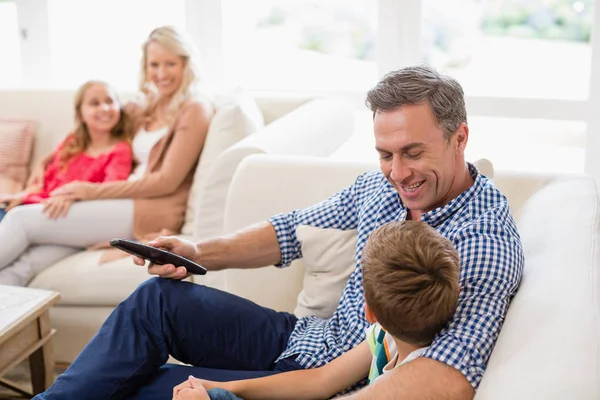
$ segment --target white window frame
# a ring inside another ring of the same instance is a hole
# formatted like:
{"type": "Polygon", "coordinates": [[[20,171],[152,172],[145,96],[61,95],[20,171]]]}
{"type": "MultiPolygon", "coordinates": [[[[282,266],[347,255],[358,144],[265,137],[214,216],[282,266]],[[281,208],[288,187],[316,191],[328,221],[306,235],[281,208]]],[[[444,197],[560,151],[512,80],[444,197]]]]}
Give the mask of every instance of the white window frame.
{"type": "MultiPolygon", "coordinates": [[[[595,156],[600,152],[600,80],[600,4],[596,4],[591,42],[592,54],[589,97],[585,100],[568,100],[505,98],[489,96],[466,96],[468,111],[471,116],[583,121],[587,124],[585,152],[585,172],[593,176],[600,184],[600,157],[595,156]]],[[[419,62],[421,58],[420,40],[422,0],[377,0],[378,12],[378,72],[381,77],[388,71],[419,62]]],[[[51,58],[49,46],[49,34],[48,7],[45,0],[17,0],[16,4],[22,31],[21,48],[25,86],[44,87],[51,79],[51,58]]],[[[188,31],[196,43],[203,57],[202,63],[206,80],[219,86],[224,82],[223,29],[222,0],[186,0],[186,23],[188,31]]],[[[358,107],[364,107],[364,93],[341,93],[352,99],[358,107]]]]}

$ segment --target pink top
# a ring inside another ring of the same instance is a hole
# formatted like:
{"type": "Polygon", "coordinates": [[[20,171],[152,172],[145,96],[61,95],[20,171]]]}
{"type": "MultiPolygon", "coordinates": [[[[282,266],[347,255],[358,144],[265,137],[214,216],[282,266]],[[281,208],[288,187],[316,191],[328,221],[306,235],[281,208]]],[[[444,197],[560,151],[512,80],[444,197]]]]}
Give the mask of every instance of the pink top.
{"type": "Polygon", "coordinates": [[[40,192],[27,194],[23,199],[23,204],[30,204],[39,203],[48,198],[52,191],[72,181],[83,181],[97,183],[127,179],[132,170],[132,150],[130,145],[126,142],[120,142],[114,146],[111,151],[95,157],[90,156],[84,153],[79,154],[71,158],[68,162],[65,168],[61,168],[59,157],[60,152],[63,146],[74,137],[70,135],[63,141],[55,151],[51,162],[45,170],[43,188],[40,192]]]}

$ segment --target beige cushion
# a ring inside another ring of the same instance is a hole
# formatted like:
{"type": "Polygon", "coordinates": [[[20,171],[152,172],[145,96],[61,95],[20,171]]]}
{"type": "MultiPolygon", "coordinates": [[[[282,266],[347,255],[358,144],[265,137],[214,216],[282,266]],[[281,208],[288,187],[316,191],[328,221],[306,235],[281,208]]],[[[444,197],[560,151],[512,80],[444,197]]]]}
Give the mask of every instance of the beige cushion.
{"type": "Polygon", "coordinates": [[[598,290],[600,279],[598,264],[598,194],[593,178],[581,176],[551,180],[525,202],[518,224],[524,250],[525,262],[521,285],[509,308],[505,321],[477,394],[477,400],[531,399],[559,400],[568,399],[600,399],[600,325],[599,314],[600,298],[598,290]]]}
{"type": "Polygon", "coordinates": [[[138,285],[150,277],[147,272],[146,268],[137,266],[132,261],[131,257],[124,258],[100,265],[98,261],[103,251],[82,251],[60,261],[37,275],[28,286],[42,289],[55,290],[61,293],[60,305],[91,306],[116,306],[134,291],[138,285]]]}
{"type": "Polygon", "coordinates": [[[357,234],[357,230],[322,229],[301,224],[296,230],[297,238],[301,243],[305,272],[303,283],[303,289],[299,294],[294,314],[299,317],[310,316],[317,316],[325,319],[331,317],[336,309],[347,281],[355,266],[355,257],[357,234]]]}
{"type": "MultiPolygon", "coordinates": [[[[261,112],[252,96],[242,90],[237,90],[231,93],[216,96],[214,104],[216,111],[211,121],[204,146],[195,172],[193,185],[188,200],[185,220],[181,233],[185,235],[192,235],[194,228],[194,219],[196,206],[205,189],[207,176],[214,162],[221,153],[245,137],[261,129],[264,125],[263,117],[261,112]]],[[[224,200],[226,192],[220,194],[224,200]]]]}
{"type": "Polygon", "coordinates": [[[0,119],[0,176],[2,183],[0,189],[0,193],[6,190],[13,192],[20,190],[24,187],[29,174],[29,164],[33,148],[35,136],[35,124],[31,121],[19,119],[0,119]]]}
{"type": "MultiPolygon", "coordinates": [[[[294,314],[300,317],[313,315],[323,318],[330,318],[336,309],[348,279],[355,266],[356,238],[357,230],[350,230],[324,229],[301,225],[296,230],[296,234],[300,242],[305,270],[303,288],[298,297],[294,314]]],[[[473,162],[481,173],[489,178],[493,178],[494,172],[492,163],[486,159],[481,159],[473,162]]]]}

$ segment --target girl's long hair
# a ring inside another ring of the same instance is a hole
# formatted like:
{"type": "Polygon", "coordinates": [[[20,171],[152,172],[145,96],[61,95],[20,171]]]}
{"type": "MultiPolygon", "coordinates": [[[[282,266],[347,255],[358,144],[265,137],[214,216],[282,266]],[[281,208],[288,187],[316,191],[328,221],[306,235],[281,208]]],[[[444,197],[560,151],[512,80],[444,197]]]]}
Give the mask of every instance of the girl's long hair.
{"type": "Polygon", "coordinates": [[[91,137],[88,128],[82,118],[81,109],[86,92],[93,85],[97,84],[105,86],[108,90],[114,94],[115,98],[120,103],[120,117],[118,123],[111,129],[111,137],[131,143],[132,141],[132,130],[131,121],[129,117],[122,107],[121,103],[112,87],[105,82],[97,80],[90,80],[83,84],[77,91],[74,98],[75,120],[75,128],[73,132],[63,145],[58,155],[61,168],[65,168],[72,158],[86,151],[91,142],[91,137]]]}
{"type": "Polygon", "coordinates": [[[143,94],[142,109],[141,113],[144,118],[148,119],[155,110],[159,98],[159,94],[155,84],[148,80],[147,71],[147,49],[150,43],[155,42],[159,44],[172,53],[176,54],[182,58],[184,71],[182,81],[178,89],[174,92],[166,109],[166,121],[169,125],[174,122],[176,116],[183,104],[193,96],[192,92],[199,80],[198,64],[196,64],[197,52],[193,43],[184,32],[179,31],[177,28],[169,26],[164,26],[156,28],[152,31],[142,46],[143,53],[141,63],[140,83],[139,90],[143,94]]]}

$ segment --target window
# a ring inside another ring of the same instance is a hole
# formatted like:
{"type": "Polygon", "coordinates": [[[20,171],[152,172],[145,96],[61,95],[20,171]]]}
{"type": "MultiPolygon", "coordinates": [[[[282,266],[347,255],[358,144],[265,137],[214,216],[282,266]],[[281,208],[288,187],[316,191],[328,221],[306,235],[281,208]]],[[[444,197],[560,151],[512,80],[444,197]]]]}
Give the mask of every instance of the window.
{"type": "Polygon", "coordinates": [[[224,55],[226,74],[230,84],[240,84],[246,88],[274,90],[328,91],[339,90],[344,91],[365,90],[377,81],[377,68],[375,60],[376,25],[377,13],[376,2],[371,0],[336,0],[320,1],[298,0],[223,0],[223,27],[224,55]]]}
{"type": "Polygon", "coordinates": [[[16,5],[12,2],[0,2],[0,53],[4,62],[0,62],[0,87],[18,87],[22,82],[22,63],[21,58],[19,30],[16,5]]]}
{"type": "Polygon", "coordinates": [[[593,22],[593,0],[458,0],[450,2],[445,0],[423,0],[423,18],[421,28],[424,60],[455,77],[462,83],[468,95],[579,100],[587,99],[590,79],[591,55],[590,39],[593,22]]]}
{"type": "Polygon", "coordinates": [[[137,88],[140,69],[141,46],[151,30],[161,25],[175,25],[183,28],[185,24],[185,0],[126,0],[81,1],[77,0],[48,0],[48,9],[52,75],[54,86],[76,88],[88,79],[103,79],[114,85],[120,90],[137,88]]]}

